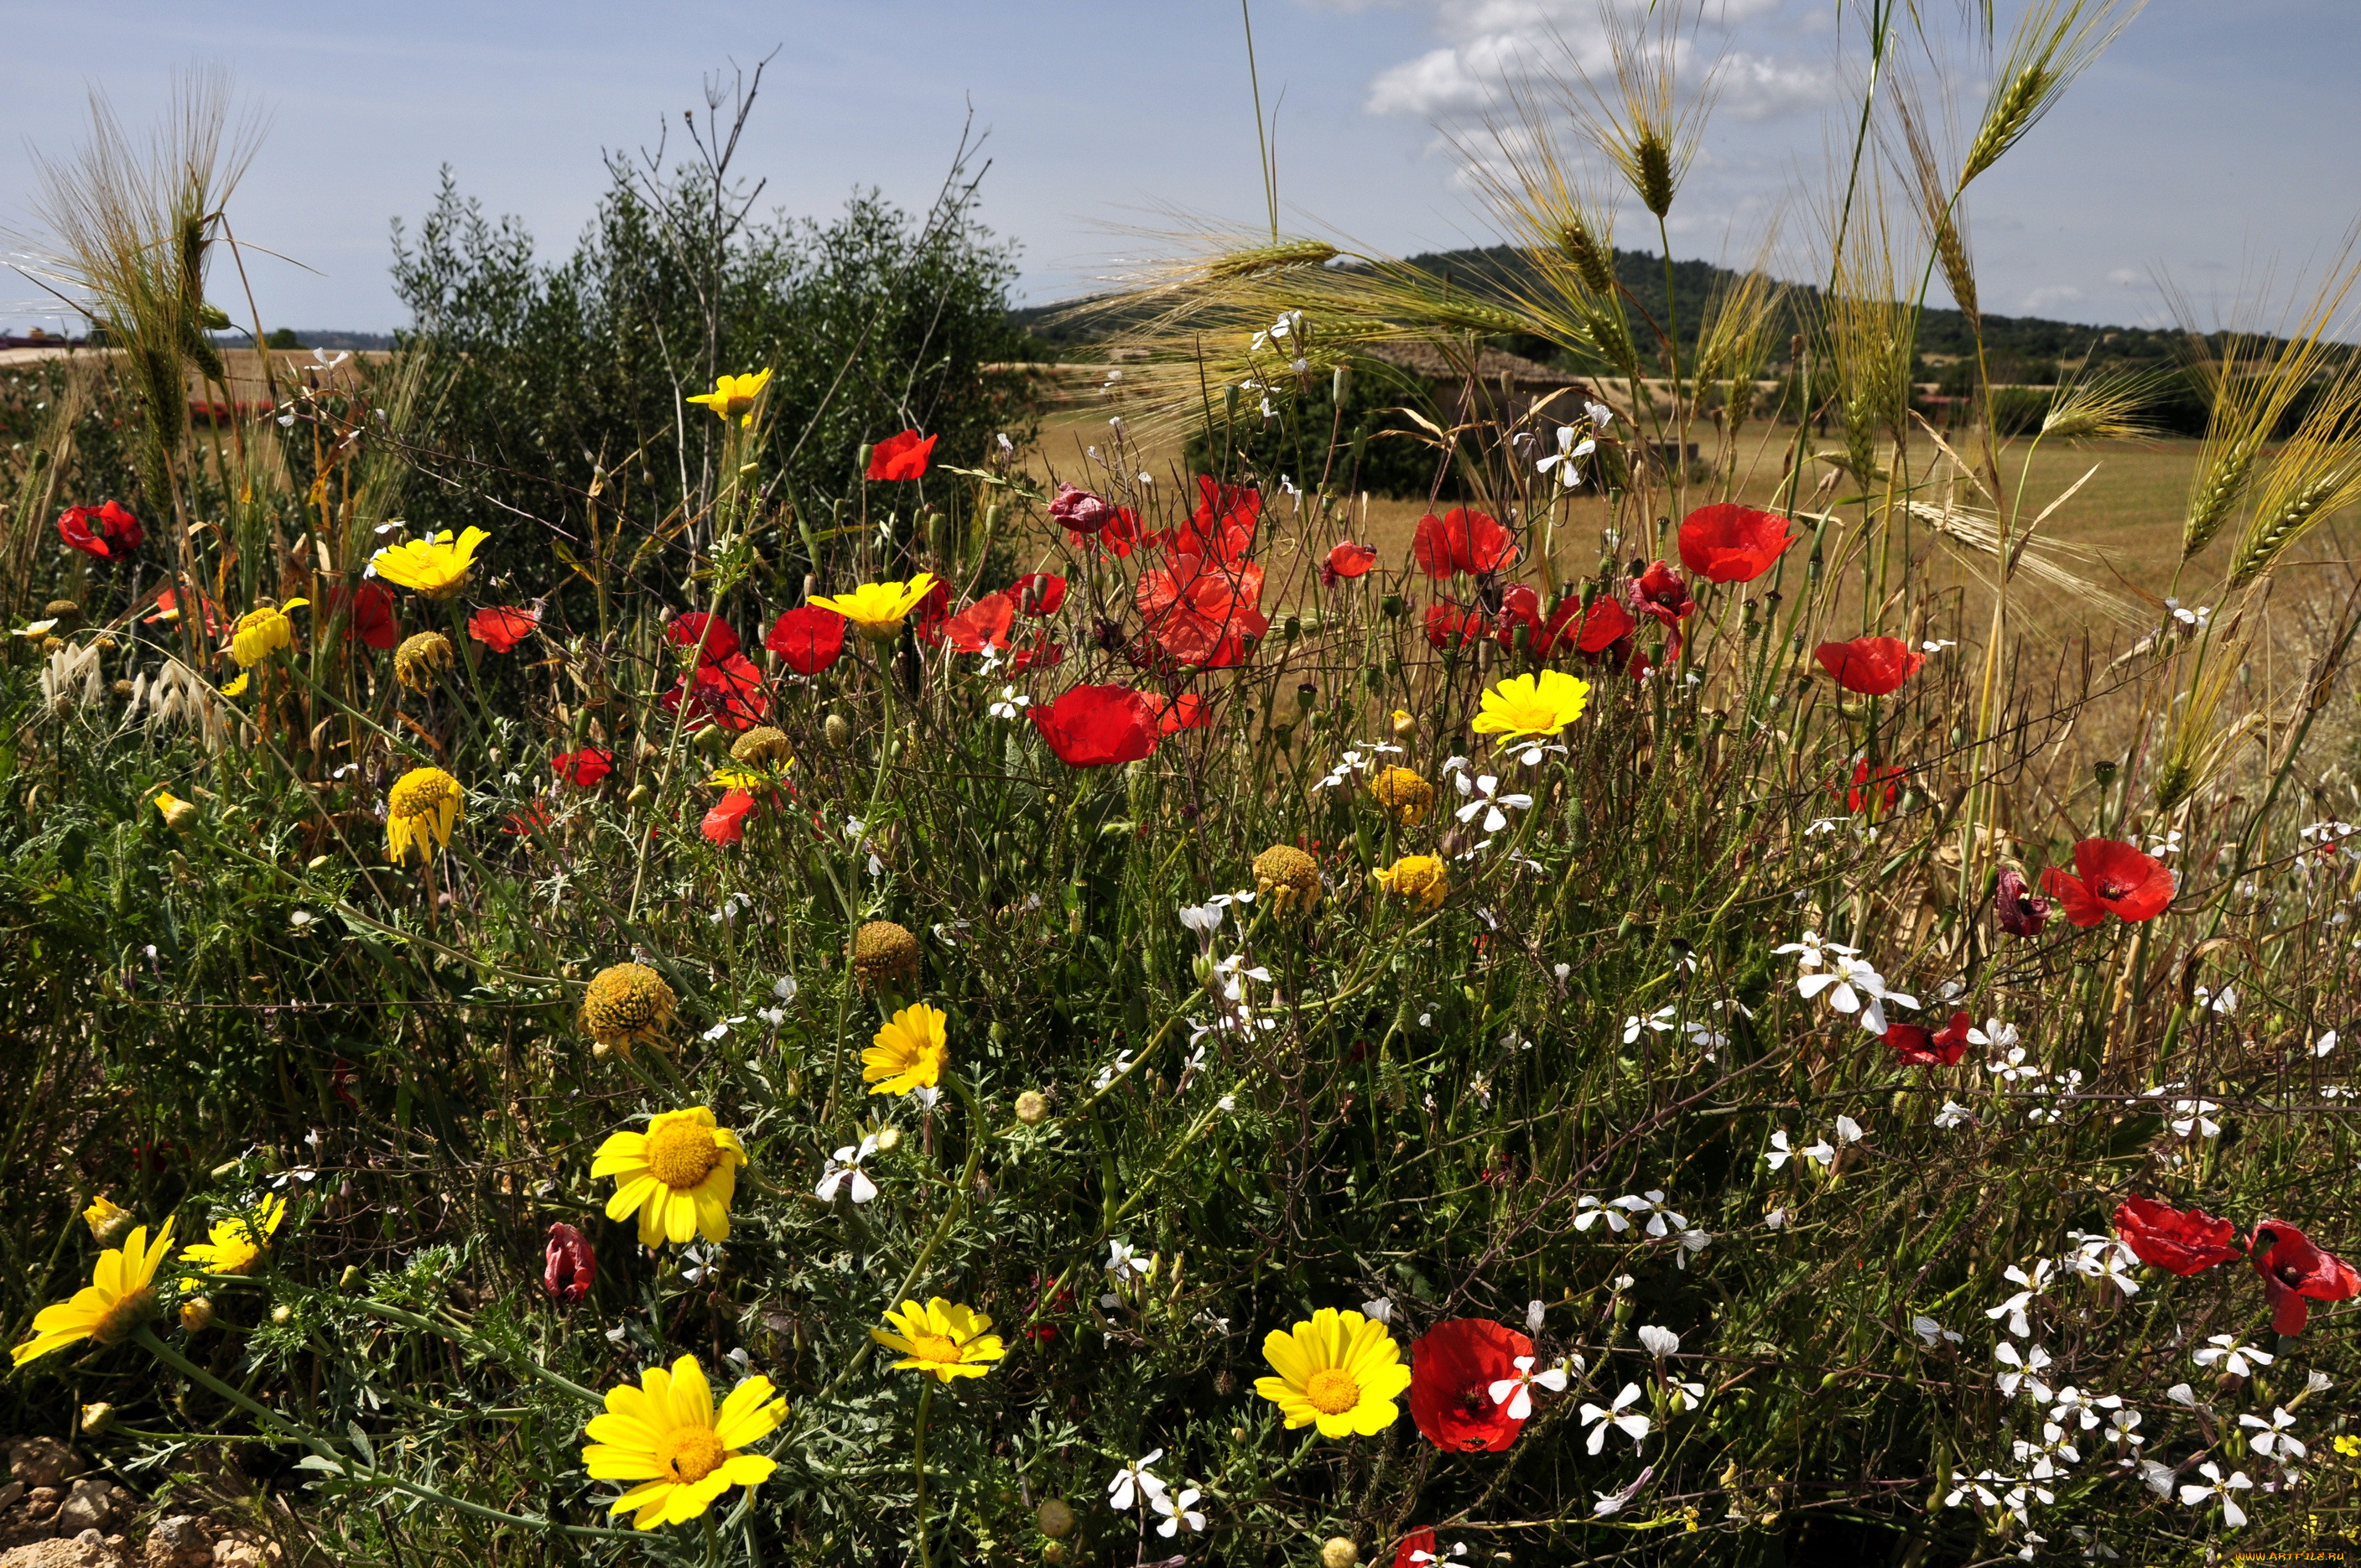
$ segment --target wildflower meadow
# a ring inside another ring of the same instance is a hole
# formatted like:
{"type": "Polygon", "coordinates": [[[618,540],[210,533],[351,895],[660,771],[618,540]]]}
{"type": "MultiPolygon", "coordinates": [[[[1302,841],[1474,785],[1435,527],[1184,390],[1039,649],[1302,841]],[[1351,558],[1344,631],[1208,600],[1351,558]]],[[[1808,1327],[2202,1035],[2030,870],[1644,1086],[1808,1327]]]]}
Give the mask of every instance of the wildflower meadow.
{"type": "Polygon", "coordinates": [[[2153,389],[2089,360],[2011,435],[1989,372],[1941,419],[1918,392],[1913,335],[1936,285],[1978,323],[1968,203],[2136,7],[2046,0],[1994,20],[1989,70],[1946,137],[1902,5],[1876,0],[1802,291],[1750,269],[1693,320],[1657,320],[1613,274],[1615,220],[1661,244],[1709,102],[1670,5],[1616,16],[1614,71],[1514,102],[1462,154],[1514,264],[1468,279],[1270,230],[1197,241],[1090,303],[1086,438],[1049,443],[994,313],[1005,269],[959,174],[933,209],[788,234],[743,229],[726,155],[623,189],[602,218],[601,276],[513,253],[451,192],[401,254],[419,326],[381,356],[237,354],[236,147],[220,81],[192,76],[151,141],[104,114],[43,167],[55,278],[91,313],[91,347],[6,376],[0,664],[0,1281],[3,1563],[1233,1564],[2196,1563],[2355,1541],[2361,1467],[2356,961],[2361,959],[2361,596],[2337,524],[2361,490],[2361,387],[2343,269],[2272,333],[2186,334],[2209,409],[2180,532],[2136,562],[2079,549],[2033,459],[2064,447],[2103,476],[2153,389]],[[1401,345],[1440,355],[1459,394],[1373,433],[1344,413],[1401,345]],[[1405,444],[1433,475],[1424,506],[1389,532],[1358,479],[1373,441],[1405,444]],[[1478,367],[1503,342],[1572,378],[1520,397],[1478,367]]]}

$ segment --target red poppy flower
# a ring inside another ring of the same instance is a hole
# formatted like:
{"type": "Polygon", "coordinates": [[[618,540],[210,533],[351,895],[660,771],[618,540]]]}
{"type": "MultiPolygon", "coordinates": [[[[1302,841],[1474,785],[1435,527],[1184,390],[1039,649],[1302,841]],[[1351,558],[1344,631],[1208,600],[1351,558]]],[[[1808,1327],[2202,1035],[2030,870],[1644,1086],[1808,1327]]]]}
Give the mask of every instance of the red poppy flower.
{"type": "Polygon", "coordinates": [[[1066,529],[1080,541],[1080,536],[1095,536],[1115,523],[1125,512],[1096,494],[1061,481],[1048,509],[1052,522],[1066,529]]]}
{"type": "Polygon", "coordinates": [[[1885,696],[1896,690],[1926,663],[1925,655],[1897,639],[1887,637],[1862,637],[1848,642],[1823,642],[1815,649],[1815,658],[1844,690],[1866,696],[1885,696]]]}
{"type": "Polygon", "coordinates": [[[1006,649],[1016,609],[1016,603],[1006,592],[989,594],[943,623],[942,636],[955,652],[979,653],[993,648],[1006,649]]]}
{"type": "Polygon", "coordinates": [[[2284,1336],[2301,1333],[2307,1324],[2310,1300],[2337,1301],[2361,1294],[2361,1275],[2340,1258],[2319,1248],[2301,1230],[2283,1222],[2267,1219],[2256,1227],[2252,1244],[2266,1250],[2249,1261],[2264,1279],[2277,1332],[2284,1336]]]}
{"type": "Polygon", "coordinates": [[[1662,560],[1653,561],[1644,574],[1631,581],[1627,591],[1631,609],[1650,617],[1674,630],[1676,647],[1679,622],[1693,613],[1696,605],[1684,581],[1662,560]]]}
{"type": "Polygon", "coordinates": [[[1898,765],[1881,766],[1875,772],[1875,783],[1872,783],[1870,764],[1865,758],[1857,762],[1844,797],[1848,812],[1858,814],[1868,810],[1873,795],[1883,795],[1877,803],[1880,810],[1891,810],[1896,802],[1900,792],[1900,782],[1905,774],[1905,770],[1898,765]]]}
{"type": "Polygon", "coordinates": [[[2070,921],[2081,927],[2096,927],[2109,912],[2128,922],[2144,922],[2164,912],[2177,893],[2173,873],[2159,861],[2120,840],[2091,839],[2079,841],[2074,849],[2075,876],[2051,866],[2042,872],[2041,885],[2070,921]]]}
{"type": "Polygon", "coordinates": [[[1889,1024],[1882,1038],[1894,1050],[1900,1065],[1956,1065],[1965,1055],[1971,1019],[1970,1013],[1960,1011],[1938,1031],[1930,1031],[1922,1026],[1898,1023],[1889,1024]]]}
{"type": "Polygon", "coordinates": [[[1186,729],[1211,727],[1213,715],[1207,700],[1198,694],[1185,693],[1171,697],[1163,707],[1159,721],[1159,735],[1169,736],[1186,729]]]}
{"type": "Polygon", "coordinates": [[[1030,645],[1014,651],[1010,666],[1013,673],[1022,674],[1033,669],[1052,668],[1061,663],[1064,656],[1063,645],[1049,639],[1046,631],[1038,632],[1030,645]]]}
{"type": "Polygon", "coordinates": [[[807,605],[781,613],[764,639],[764,647],[775,654],[795,673],[809,676],[831,667],[840,655],[845,642],[847,624],[844,617],[827,608],[807,605]]]}
{"type": "MultiPolygon", "coordinates": [[[[181,614],[177,589],[166,588],[159,593],[156,601],[156,612],[143,619],[143,623],[177,622],[181,614]]],[[[225,627],[217,607],[210,598],[200,595],[201,609],[207,636],[218,637],[223,634],[225,627]]]]}
{"type": "Polygon", "coordinates": [[[544,1287],[550,1298],[561,1306],[577,1305],[587,1297],[595,1280],[595,1255],[589,1243],[577,1227],[561,1221],[551,1223],[545,1251],[544,1287]]]}
{"type": "Polygon", "coordinates": [[[1393,1568],[1440,1568],[1435,1532],[1432,1528],[1421,1527],[1407,1533],[1397,1546],[1393,1561],[1393,1568]]]}
{"type": "Polygon", "coordinates": [[[1095,531],[1069,527],[1067,535],[1070,544],[1078,548],[1104,551],[1120,558],[1127,558],[1142,541],[1137,514],[1129,508],[1113,508],[1114,519],[1095,531]]]}
{"type": "Polygon", "coordinates": [[[1525,628],[1528,652],[1536,659],[1547,658],[1568,625],[1584,614],[1579,600],[1571,597],[1562,601],[1545,622],[1541,616],[1538,592],[1529,586],[1521,584],[1510,587],[1502,597],[1498,639],[1504,647],[1514,648],[1517,628],[1525,628]]]}
{"type": "Polygon", "coordinates": [[[355,589],[332,585],[324,597],[329,614],[346,615],[346,641],[358,640],[370,648],[382,651],[395,647],[401,640],[395,597],[390,588],[380,583],[368,580],[355,589]]]}
{"type": "Polygon", "coordinates": [[[468,631],[471,638],[501,653],[509,652],[538,626],[538,615],[533,611],[507,607],[489,607],[475,611],[468,621],[468,631]]]}
{"type": "Polygon", "coordinates": [[[1678,541],[1680,557],[1686,569],[1714,583],[1749,582],[1763,575],[1800,535],[1791,532],[1789,518],[1730,503],[1715,503],[1694,511],[1682,522],[1678,541]]]}
{"type": "Polygon", "coordinates": [[[1457,573],[1475,575],[1495,572],[1514,556],[1516,541],[1510,532],[1488,515],[1465,509],[1453,509],[1440,518],[1429,513],[1419,520],[1413,533],[1413,554],[1420,566],[1432,577],[1442,580],[1457,573]]]}
{"type": "Polygon", "coordinates": [[[1072,687],[1049,705],[1035,704],[1026,711],[1047,744],[1062,762],[1072,767],[1096,767],[1139,760],[1152,753],[1159,737],[1158,707],[1145,695],[1122,685],[1084,685],[1072,687]]]}
{"type": "Polygon", "coordinates": [[[2153,1200],[2127,1195],[2112,1218],[2118,1239],[2144,1262],[2184,1277],[2240,1257],[2246,1252],[2234,1223],[2193,1210],[2182,1212],[2153,1200]]]}
{"type": "Polygon", "coordinates": [[[1593,601],[1586,612],[1576,640],[1577,650],[1584,654],[1596,656],[1607,652],[1612,646],[1635,631],[1638,624],[1620,602],[1612,597],[1601,596],[1593,601]]]}
{"type": "Polygon", "coordinates": [[[914,480],[922,477],[927,470],[931,452],[939,436],[922,436],[914,429],[905,431],[876,444],[873,448],[865,477],[872,481],[914,480]]]}
{"type": "Polygon", "coordinates": [[[522,808],[508,814],[502,827],[502,832],[511,836],[524,837],[546,830],[555,817],[547,800],[536,797],[522,808]]]}
{"type": "Polygon", "coordinates": [[[720,663],[738,653],[741,646],[736,633],[726,622],[708,613],[690,611],[675,617],[665,627],[666,640],[675,647],[697,647],[698,663],[720,663]]]}
{"type": "Polygon", "coordinates": [[[1164,543],[1169,554],[1178,556],[1193,555],[1225,565],[1238,561],[1252,547],[1261,504],[1259,490],[1247,487],[1221,485],[1209,475],[1196,478],[1201,499],[1189,521],[1164,543]]]}
{"type": "Polygon", "coordinates": [[[1142,573],[1135,588],[1135,601],[1160,647],[1175,661],[1202,668],[1226,668],[1246,662],[1247,641],[1268,633],[1269,621],[1257,609],[1264,568],[1254,563],[1223,563],[1188,554],[1174,555],[1166,568],[1142,573]]]}
{"type": "Polygon", "coordinates": [[[1068,580],[1060,574],[1028,573],[1016,580],[1006,592],[1016,599],[1020,613],[1030,618],[1044,618],[1055,615],[1061,607],[1068,591],[1068,580]]]}
{"type": "Polygon", "coordinates": [[[1996,880],[1995,897],[1995,920],[2003,933],[2027,938],[2039,935],[2051,911],[2048,901],[2031,893],[2022,874],[2014,868],[2003,868],[1996,880]]]}
{"type": "Polygon", "coordinates": [[[1334,587],[1340,581],[1358,578],[1371,570],[1378,555],[1375,547],[1345,541],[1333,547],[1320,568],[1320,580],[1324,587],[1334,587]]]}
{"type": "Polygon", "coordinates": [[[1533,1354],[1530,1338],[1488,1320],[1464,1319],[1438,1322],[1413,1343],[1409,1407],[1418,1428],[1437,1447],[1449,1452],[1504,1451],[1516,1440],[1524,1423],[1507,1415],[1505,1405],[1490,1398],[1490,1384],[1517,1378],[1516,1358],[1533,1354]]]}
{"type": "Polygon", "coordinates": [[[552,758],[552,766],[557,776],[568,784],[584,788],[594,787],[613,770],[614,756],[611,751],[594,747],[587,747],[580,750],[560,754],[552,758]]]}
{"type": "Polygon", "coordinates": [[[734,845],[742,839],[745,820],[754,811],[757,803],[753,795],[744,790],[732,788],[727,791],[720,800],[704,816],[699,828],[705,838],[718,846],[734,845]]]}
{"type": "Polygon", "coordinates": [[[1489,621],[1482,614],[1471,610],[1464,611],[1453,606],[1438,604],[1428,608],[1423,621],[1425,639],[1437,650],[1466,647],[1489,635],[1489,621]]]}
{"type": "Polygon", "coordinates": [[[686,675],[663,699],[666,709],[676,709],[685,695],[692,701],[691,725],[697,728],[706,722],[718,722],[727,729],[743,729],[762,721],[768,714],[768,701],[762,688],[760,673],[745,655],[734,652],[726,659],[701,663],[691,677],[686,675]]]}
{"type": "Polygon", "coordinates": [[[111,499],[97,507],[69,507],[61,512],[57,521],[61,539],[68,546],[103,559],[137,549],[144,540],[144,531],[135,516],[111,499]]]}

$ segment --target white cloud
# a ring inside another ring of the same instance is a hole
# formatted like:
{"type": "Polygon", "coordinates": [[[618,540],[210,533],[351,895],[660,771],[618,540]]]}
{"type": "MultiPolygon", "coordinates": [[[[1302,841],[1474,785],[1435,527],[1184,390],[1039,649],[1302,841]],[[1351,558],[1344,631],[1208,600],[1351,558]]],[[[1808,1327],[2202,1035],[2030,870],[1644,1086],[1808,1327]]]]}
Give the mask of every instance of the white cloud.
{"type": "MultiPolygon", "coordinates": [[[[1489,105],[1504,86],[1586,72],[1602,82],[1612,70],[1605,27],[1596,0],[1427,0],[1442,46],[1378,72],[1371,81],[1365,105],[1370,113],[1449,118],[1489,105]]],[[[1690,14],[1699,21],[1678,42],[1678,72],[1686,87],[1702,86],[1708,66],[1719,65],[1717,93],[1720,108],[1738,119],[1753,121],[1823,107],[1836,83],[1826,65],[1740,47],[1750,23],[1779,13],[1783,0],[1707,0],[1690,14]]],[[[1651,18],[1667,0],[1615,0],[1640,19],[1651,18]]],[[[1763,29],[1763,44],[1784,40],[1793,28],[1763,29]]]]}
{"type": "Polygon", "coordinates": [[[2021,309],[2026,312],[2037,312],[2079,302],[2085,297],[2082,289],[2069,285],[2048,285],[2034,289],[2024,296],[2021,309]]]}
{"type": "Polygon", "coordinates": [[[2107,281],[2120,287],[2137,287],[2145,281],[2145,274],[2136,269],[2129,268],[2118,268],[2107,273],[2107,281]]]}

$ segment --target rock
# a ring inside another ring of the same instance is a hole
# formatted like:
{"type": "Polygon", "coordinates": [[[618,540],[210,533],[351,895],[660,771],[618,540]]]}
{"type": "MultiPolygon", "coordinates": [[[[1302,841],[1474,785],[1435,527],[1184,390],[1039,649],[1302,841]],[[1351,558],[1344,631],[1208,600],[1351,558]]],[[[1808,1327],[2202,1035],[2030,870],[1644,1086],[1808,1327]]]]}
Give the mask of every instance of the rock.
{"type": "Polygon", "coordinates": [[[84,1530],[75,1537],[60,1537],[19,1546],[0,1553],[0,1568],[127,1568],[124,1555],[109,1548],[104,1539],[95,1530],[84,1530]]]}
{"type": "Polygon", "coordinates": [[[72,1482],[71,1490],[59,1508],[55,1523],[60,1533],[76,1533],[93,1530],[103,1530],[114,1521],[118,1512],[118,1504],[114,1493],[121,1490],[96,1477],[84,1477],[72,1482]]]}
{"type": "Polygon", "coordinates": [[[28,1489],[25,1483],[18,1481],[11,1481],[4,1486],[0,1486],[0,1513],[4,1513],[12,1508],[27,1496],[28,1489]]]}
{"type": "Polygon", "coordinates": [[[56,1510],[62,1497],[62,1493],[58,1488],[48,1486],[37,1486],[27,1496],[26,1509],[28,1517],[38,1521],[47,1521],[56,1510]]]}
{"type": "Polygon", "coordinates": [[[142,1560],[147,1568],[195,1568],[214,1561],[214,1543],[204,1529],[192,1516],[179,1515],[161,1520],[150,1530],[142,1549],[142,1560]]]}
{"type": "Polygon", "coordinates": [[[15,1440],[7,1445],[11,1478],[24,1483],[29,1489],[61,1488],[67,1478],[80,1475],[85,1466],[80,1456],[60,1441],[45,1435],[15,1440]]]}

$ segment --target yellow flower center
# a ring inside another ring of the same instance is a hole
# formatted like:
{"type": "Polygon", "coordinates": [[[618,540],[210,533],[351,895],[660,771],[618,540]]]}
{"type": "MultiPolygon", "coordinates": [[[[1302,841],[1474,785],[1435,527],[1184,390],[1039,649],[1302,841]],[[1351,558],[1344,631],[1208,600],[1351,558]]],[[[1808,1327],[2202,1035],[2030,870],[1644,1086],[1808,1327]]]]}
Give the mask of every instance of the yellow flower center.
{"type": "Polygon", "coordinates": [[[1335,1367],[1323,1367],[1313,1372],[1305,1386],[1305,1397],[1317,1411],[1330,1416],[1353,1410],[1360,1403],[1361,1390],[1356,1378],[1348,1371],[1335,1367]]]}
{"type": "Polygon", "coordinates": [[[670,1480],[688,1485],[703,1479],[723,1464],[728,1453],[713,1430],[700,1425],[676,1428],[660,1439],[653,1454],[670,1480]]]}
{"type": "Polygon", "coordinates": [[[143,1288],[124,1296],[108,1308],[97,1320],[91,1331],[91,1338],[104,1345],[115,1345],[126,1341],[153,1313],[156,1294],[152,1288],[143,1288]]]}
{"type": "Polygon", "coordinates": [[[651,1134],[646,1138],[645,1156],[649,1168],[658,1180],[675,1190],[692,1190],[703,1182],[720,1157],[710,1130],[693,1124],[674,1124],[651,1134]]]}
{"type": "Polygon", "coordinates": [[[390,793],[389,810],[392,816],[405,818],[433,815],[456,794],[456,781],[438,770],[427,769],[418,771],[397,782],[390,793]]]}
{"type": "Polygon", "coordinates": [[[947,1337],[936,1335],[915,1335],[911,1340],[914,1358],[932,1363],[957,1364],[962,1360],[960,1348],[954,1341],[947,1337]]]}

